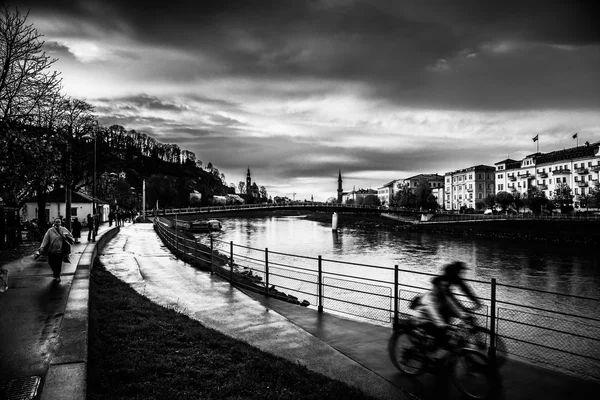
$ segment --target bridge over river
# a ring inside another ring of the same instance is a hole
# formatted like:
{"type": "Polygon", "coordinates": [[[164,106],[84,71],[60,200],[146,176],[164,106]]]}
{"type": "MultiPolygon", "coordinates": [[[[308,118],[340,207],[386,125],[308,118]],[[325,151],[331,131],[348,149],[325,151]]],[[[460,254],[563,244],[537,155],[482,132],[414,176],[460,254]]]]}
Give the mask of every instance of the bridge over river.
{"type": "Polygon", "coordinates": [[[166,208],[147,212],[148,215],[168,216],[198,214],[240,214],[249,215],[253,213],[277,211],[323,212],[338,213],[369,214],[376,214],[410,224],[439,224],[484,221],[533,220],[591,220],[600,221],[600,215],[579,214],[569,215],[536,215],[529,213],[502,213],[494,215],[474,214],[461,214],[450,212],[438,212],[414,211],[399,207],[392,207],[357,205],[351,205],[332,203],[308,202],[304,203],[260,204],[231,205],[181,208],[166,208]]]}

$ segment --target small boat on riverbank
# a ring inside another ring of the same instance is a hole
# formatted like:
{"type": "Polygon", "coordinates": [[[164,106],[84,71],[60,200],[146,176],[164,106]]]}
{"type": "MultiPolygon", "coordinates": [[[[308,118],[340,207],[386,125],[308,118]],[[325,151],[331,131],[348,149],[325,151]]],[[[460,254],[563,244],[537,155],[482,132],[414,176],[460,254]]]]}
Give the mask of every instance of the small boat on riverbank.
{"type": "Polygon", "coordinates": [[[179,228],[187,230],[191,232],[203,232],[218,231],[222,229],[222,225],[219,220],[212,219],[210,220],[191,220],[193,221],[177,220],[175,225],[179,228]]]}
{"type": "Polygon", "coordinates": [[[189,230],[193,232],[203,232],[216,231],[221,230],[222,226],[218,220],[211,219],[213,220],[196,220],[190,221],[190,226],[189,230]]]}

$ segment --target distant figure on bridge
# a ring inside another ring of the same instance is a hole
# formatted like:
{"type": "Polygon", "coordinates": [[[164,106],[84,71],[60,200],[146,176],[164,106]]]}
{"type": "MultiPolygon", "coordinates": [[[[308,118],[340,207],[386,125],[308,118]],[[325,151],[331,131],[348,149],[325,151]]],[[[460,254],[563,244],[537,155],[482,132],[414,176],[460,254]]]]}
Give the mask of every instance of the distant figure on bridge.
{"type": "Polygon", "coordinates": [[[432,279],[433,288],[420,298],[420,303],[415,307],[420,311],[421,317],[424,321],[431,322],[433,326],[433,332],[436,342],[436,349],[443,348],[447,342],[447,330],[452,317],[464,319],[470,317],[470,310],[460,303],[452,291],[452,286],[457,286],[469,299],[475,303],[474,309],[481,307],[481,302],[476,298],[471,289],[463,279],[462,274],[467,268],[464,262],[456,261],[445,266],[442,274],[432,279]]]}

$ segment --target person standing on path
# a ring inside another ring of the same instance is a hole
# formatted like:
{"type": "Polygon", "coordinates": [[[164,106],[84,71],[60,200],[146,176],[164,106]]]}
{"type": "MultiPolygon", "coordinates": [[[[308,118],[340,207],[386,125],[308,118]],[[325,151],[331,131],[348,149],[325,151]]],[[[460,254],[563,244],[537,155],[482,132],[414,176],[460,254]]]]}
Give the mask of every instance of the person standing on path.
{"type": "Polygon", "coordinates": [[[76,243],[80,243],[79,240],[81,236],[81,233],[82,225],[79,221],[77,217],[74,217],[74,219],[72,223],[72,234],[76,243]]]}
{"type": "Polygon", "coordinates": [[[87,239],[89,243],[90,242],[92,241],[94,226],[94,220],[91,215],[92,214],[88,214],[87,217],[86,222],[87,220],[88,235],[87,239]]]}
{"type": "Polygon", "coordinates": [[[94,224],[93,240],[91,240],[95,242],[95,239],[98,233],[99,226],[100,220],[100,215],[97,213],[96,213],[93,218],[94,224]]]}
{"type": "Polygon", "coordinates": [[[70,244],[74,244],[74,239],[70,232],[66,228],[61,226],[61,218],[55,218],[53,226],[49,228],[43,238],[41,246],[36,254],[36,258],[43,254],[47,255],[48,263],[52,270],[55,282],[60,282],[61,280],[60,276],[62,268],[63,259],[64,255],[63,250],[63,245],[65,241],[70,244]]]}

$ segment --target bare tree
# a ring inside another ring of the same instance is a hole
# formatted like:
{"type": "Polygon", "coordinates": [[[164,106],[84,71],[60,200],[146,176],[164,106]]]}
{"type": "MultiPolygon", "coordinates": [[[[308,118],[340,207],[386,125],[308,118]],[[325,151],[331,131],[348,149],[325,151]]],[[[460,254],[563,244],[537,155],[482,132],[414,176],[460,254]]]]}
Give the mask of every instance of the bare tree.
{"type": "Polygon", "coordinates": [[[42,35],[30,24],[25,23],[29,14],[22,15],[18,10],[11,13],[6,5],[0,11],[0,118],[4,121],[12,120],[23,121],[30,117],[41,104],[45,98],[54,94],[60,90],[59,72],[48,70],[57,59],[52,59],[41,49],[44,43],[41,39],[42,35]]]}
{"type": "Polygon", "coordinates": [[[267,190],[265,186],[260,186],[259,190],[260,196],[261,198],[265,198],[265,200],[268,196],[267,190]]]}

